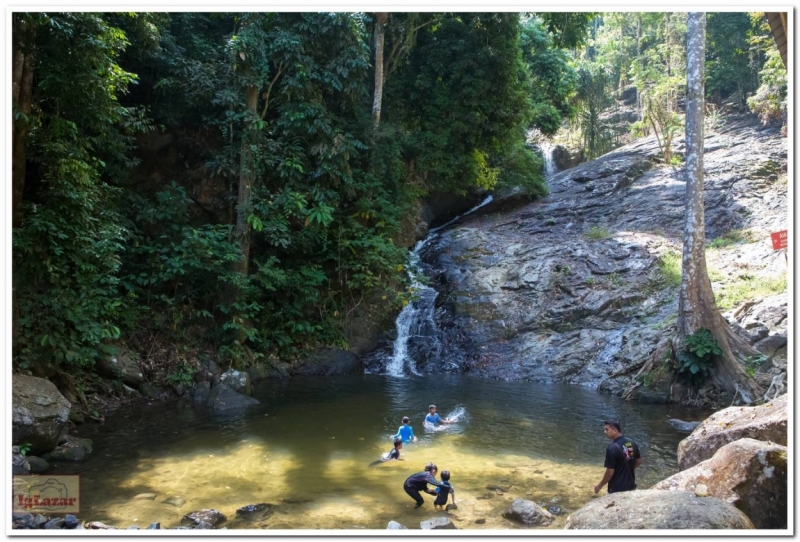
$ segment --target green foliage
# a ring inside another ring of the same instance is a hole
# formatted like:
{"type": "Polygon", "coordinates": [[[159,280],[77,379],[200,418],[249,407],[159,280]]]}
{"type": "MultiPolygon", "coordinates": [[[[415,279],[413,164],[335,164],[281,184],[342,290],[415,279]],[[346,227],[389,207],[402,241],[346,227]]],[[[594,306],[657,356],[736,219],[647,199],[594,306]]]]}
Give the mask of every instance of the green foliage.
{"type": "Polygon", "coordinates": [[[610,231],[604,226],[592,226],[584,235],[587,239],[594,240],[599,240],[609,238],[611,235],[610,231]]]}
{"type": "Polygon", "coordinates": [[[193,386],[194,382],[194,370],[190,365],[180,362],[176,370],[168,374],[165,380],[168,385],[177,386],[181,385],[188,388],[193,386]]]}
{"type": "Polygon", "coordinates": [[[718,103],[730,98],[740,105],[744,105],[746,96],[754,91],[759,83],[757,66],[763,62],[763,56],[752,50],[750,44],[754,35],[763,35],[763,30],[755,26],[746,12],[720,12],[718,13],[708,13],[706,28],[706,95],[718,103]]]}
{"type": "Polygon", "coordinates": [[[756,240],[754,232],[752,230],[744,229],[735,229],[724,233],[720,236],[708,243],[708,248],[723,248],[734,244],[749,243],[753,242],[756,240]]]}
{"type": "Polygon", "coordinates": [[[735,277],[715,292],[716,301],[719,308],[723,311],[732,309],[749,300],[762,298],[785,292],[787,288],[787,279],[785,273],[775,276],[767,276],[743,274],[735,277]]]}
{"type": "Polygon", "coordinates": [[[659,271],[667,286],[676,287],[681,284],[682,270],[682,266],[681,255],[674,251],[666,251],[659,259],[659,271]]]}
{"type": "Polygon", "coordinates": [[[601,118],[602,113],[611,103],[610,97],[607,92],[608,78],[608,73],[602,66],[590,63],[583,63],[578,70],[577,96],[579,105],[579,111],[576,120],[582,134],[583,142],[583,147],[588,159],[594,159],[607,152],[613,148],[613,137],[608,126],[601,118]]]}
{"type": "Polygon", "coordinates": [[[694,386],[700,386],[705,382],[713,367],[714,356],[720,356],[722,352],[709,329],[701,328],[691,335],[686,336],[684,340],[684,350],[678,353],[678,373],[683,374],[694,386]]]}
{"type": "Polygon", "coordinates": [[[504,187],[509,188],[518,187],[525,193],[534,197],[541,197],[548,194],[548,189],[542,172],[543,161],[535,152],[520,144],[512,151],[504,154],[499,164],[500,171],[497,184],[498,189],[504,187]]]}
{"type": "Polygon", "coordinates": [[[787,81],[786,70],[783,64],[778,51],[774,49],[767,52],[767,59],[760,74],[761,84],[753,97],[747,98],[747,105],[752,112],[758,115],[762,123],[781,122],[785,123],[787,112],[787,81]]]}
{"type": "Polygon", "coordinates": [[[19,446],[19,452],[22,456],[26,456],[30,451],[32,448],[32,444],[30,443],[25,443],[19,446]]]}

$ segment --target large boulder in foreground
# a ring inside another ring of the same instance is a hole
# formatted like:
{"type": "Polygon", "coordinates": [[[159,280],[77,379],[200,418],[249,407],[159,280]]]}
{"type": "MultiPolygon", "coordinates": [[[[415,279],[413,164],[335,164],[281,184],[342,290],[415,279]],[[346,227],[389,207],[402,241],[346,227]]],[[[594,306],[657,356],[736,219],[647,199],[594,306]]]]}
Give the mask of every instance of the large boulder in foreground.
{"type": "Polygon", "coordinates": [[[769,403],[753,407],[730,407],[715,413],[705,420],[685,439],[678,445],[678,464],[680,470],[685,470],[712,457],[723,446],[738,439],[747,438],[772,442],[787,446],[787,434],[788,396],[783,395],[769,403]]]}
{"type": "Polygon", "coordinates": [[[50,381],[41,378],[17,374],[12,377],[12,443],[16,445],[23,445],[27,443],[31,445],[29,453],[33,455],[38,455],[48,452],[56,447],[63,429],[68,419],[71,406],[70,402],[64,397],[50,381]]]}
{"type": "Polygon", "coordinates": [[[592,529],[597,530],[620,529],[754,529],[753,524],[743,512],[724,500],[712,497],[698,497],[692,493],[681,491],[665,491],[652,489],[616,493],[595,499],[569,516],[564,529],[592,529]]]}
{"type": "Polygon", "coordinates": [[[787,447],[778,444],[746,438],[728,444],[719,449],[712,458],[702,462],[687,470],[678,473],[654,485],[652,489],[685,491],[694,492],[699,484],[705,485],[709,495],[729,502],[745,513],[757,529],[787,529],[788,500],[787,447]]]}
{"type": "Polygon", "coordinates": [[[552,514],[534,502],[525,499],[517,498],[511,504],[507,510],[503,513],[503,517],[510,520],[524,525],[529,527],[536,526],[545,526],[549,525],[553,522],[554,518],[552,514]]]}
{"type": "Polygon", "coordinates": [[[336,348],[326,347],[316,351],[293,367],[292,374],[304,376],[319,375],[324,376],[353,374],[361,369],[361,365],[358,356],[350,352],[336,348]]]}

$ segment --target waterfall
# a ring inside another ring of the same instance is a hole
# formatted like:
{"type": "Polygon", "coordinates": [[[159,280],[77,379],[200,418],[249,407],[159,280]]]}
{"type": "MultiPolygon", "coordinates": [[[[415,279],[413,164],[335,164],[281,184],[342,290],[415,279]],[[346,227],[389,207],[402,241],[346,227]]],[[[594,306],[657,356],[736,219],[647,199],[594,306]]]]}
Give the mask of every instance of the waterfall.
{"type": "Polygon", "coordinates": [[[547,141],[542,140],[537,144],[541,150],[544,161],[544,171],[545,179],[551,178],[556,172],[556,166],[553,157],[553,152],[556,146],[547,141]]]}
{"type": "Polygon", "coordinates": [[[401,377],[409,373],[420,376],[417,366],[417,361],[421,356],[430,359],[440,359],[442,347],[435,312],[435,301],[438,295],[436,290],[420,282],[417,277],[423,274],[420,254],[423,248],[442,230],[461,218],[492,202],[492,196],[488,196],[483,202],[439,227],[431,229],[426,237],[417,243],[410,255],[408,267],[408,275],[411,281],[411,287],[417,298],[406,305],[397,318],[396,323],[397,336],[393,344],[393,352],[385,367],[385,375],[401,377]]]}

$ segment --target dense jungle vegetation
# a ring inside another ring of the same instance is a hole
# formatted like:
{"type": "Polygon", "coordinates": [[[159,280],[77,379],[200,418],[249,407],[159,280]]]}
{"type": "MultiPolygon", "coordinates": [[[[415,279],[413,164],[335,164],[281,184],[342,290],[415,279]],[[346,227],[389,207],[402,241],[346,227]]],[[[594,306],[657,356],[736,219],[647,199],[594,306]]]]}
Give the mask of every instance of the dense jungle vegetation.
{"type": "MultiPolygon", "coordinates": [[[[13,356],[15,367],[41,372],[88,370],[119,343],[147,349],[152,342],[212,350],[221,358],[242,366],[268,355],[291,361],[320,344],[347,347],[345,321],[363,302],[391,315],[412,298],[406,275],[407,239],[418,203],[439,194],[464,194],[519,186],[534,198],[546,194],[541,158],[526,143],[529,131],[569,134],[592,159],[619,144],[605,115],[624,91],[635,86],[638,120],[632,128],[636,135],[656,133],[670,162],[670,140],[681,131],[685,80],[686,14],[677,13],[75,13],[14,13],[13,272],[13,356]]],[[[724,107],[750,108],[768,122],[785,120],[786,72],[762,13],[715,13],[708,16],[707,91],[711,112],[724,107]]]]}

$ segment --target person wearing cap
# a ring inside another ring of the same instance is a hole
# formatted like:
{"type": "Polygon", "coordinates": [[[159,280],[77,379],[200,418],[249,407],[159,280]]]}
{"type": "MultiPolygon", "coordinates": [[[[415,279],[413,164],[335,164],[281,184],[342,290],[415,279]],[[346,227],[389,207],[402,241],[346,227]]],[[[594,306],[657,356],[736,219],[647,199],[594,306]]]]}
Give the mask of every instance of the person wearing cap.
{"type": "Polygon", "coordinates": [[[637,444],[630,439],[622,435],[620,423],[616,421],[610,420],[604,422],[604,435],[613,441],[606,450],[604,466],[606,471],[600,483],[594,486],[594,494],[598,493],[604,485],[608,484],[608,494],[624,491],[631,491],[636,489],[635,476],[635,469],[641,465],[642,459],[637,444]]]}

